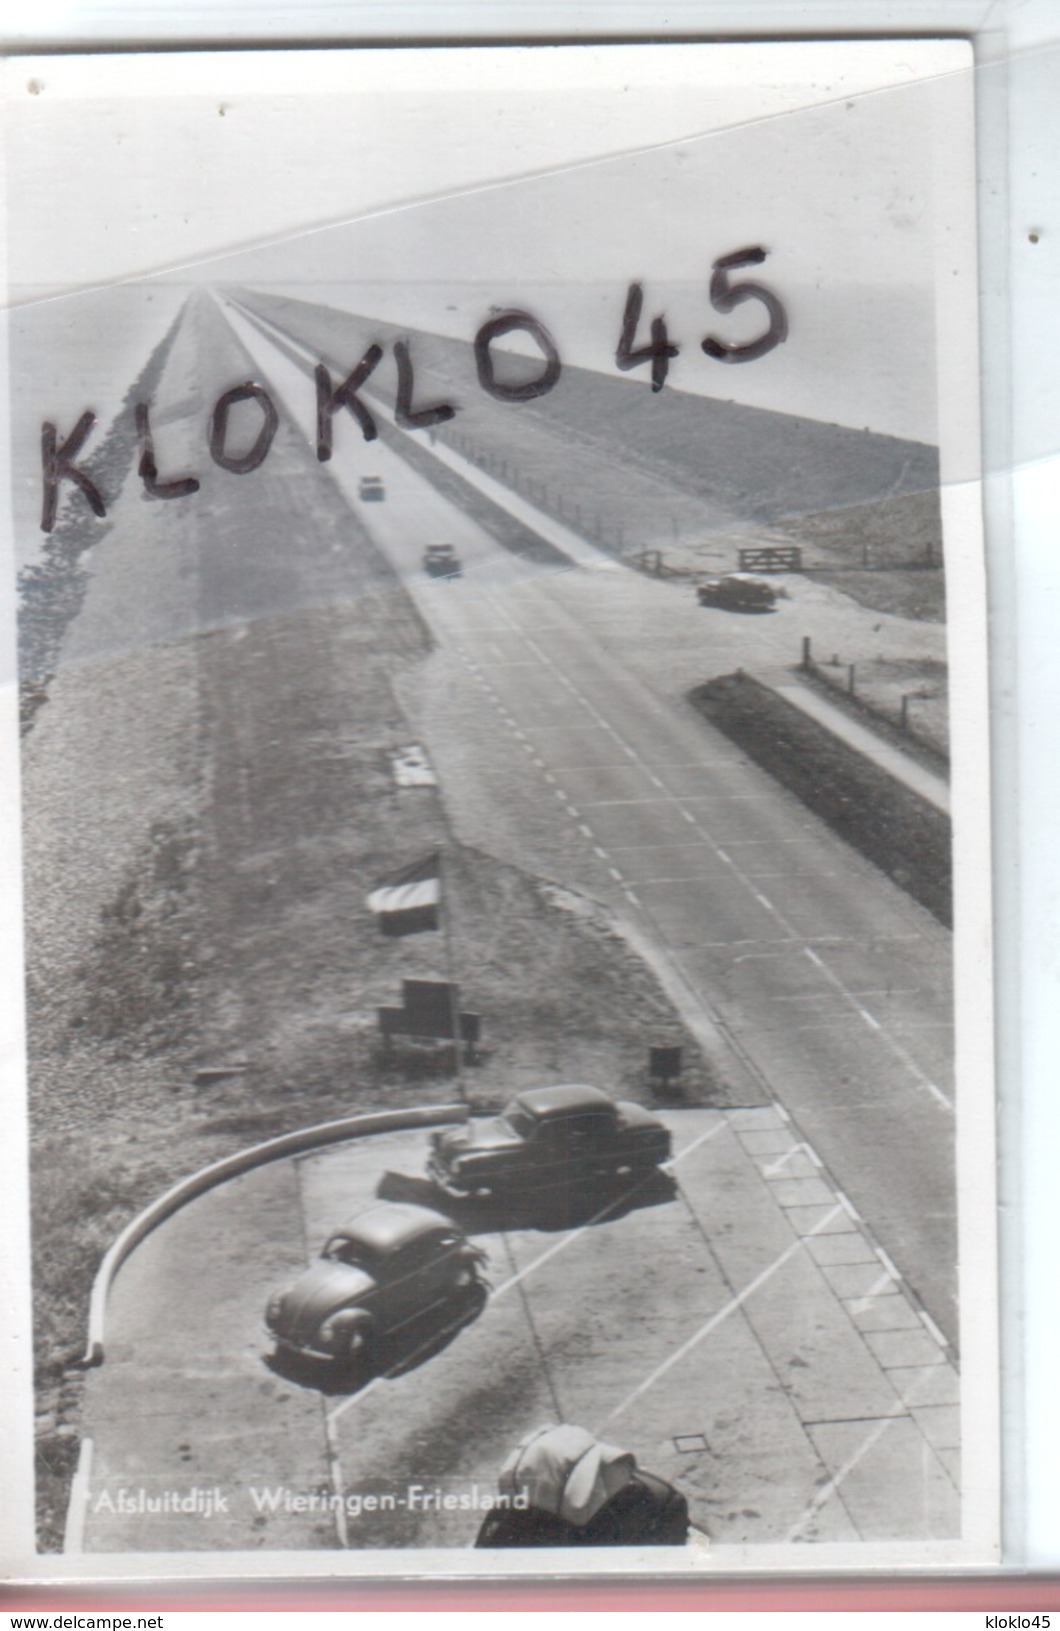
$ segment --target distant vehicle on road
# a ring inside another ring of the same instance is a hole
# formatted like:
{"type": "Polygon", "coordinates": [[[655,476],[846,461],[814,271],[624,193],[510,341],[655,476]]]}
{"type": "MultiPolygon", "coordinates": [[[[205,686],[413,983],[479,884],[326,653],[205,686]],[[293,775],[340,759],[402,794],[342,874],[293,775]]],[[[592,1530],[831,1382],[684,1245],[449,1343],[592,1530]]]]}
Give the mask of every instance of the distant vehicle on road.
{"type": "Polygon", "coordinates": [[[564,1085],[527,1090],[513,1099],[500,1116],[432,1133],[428,1175],[443,1192],[458,1198],[594,1178],[640,1180],[670,1156],[670,1132],[653,1114],[632,1102],[616,1102],[594,1086],[564,1085]]]}
{"type": "Polygon", "coordinates": [[[434,577],[454,578],[462,575],[461,562],[452,545],[430,545],[425,549],[423,557],[423,567],[428,575],[434,577]]]}
{"type": "Polygon", "coordinates": [[[385,485],[383,479],[378,476],[366,476],[361,478],[359,486],[359,497],[364,502],[380,502],[385,500],[385,485]]]}
{"type": "Polygon", "coordinates": [[[734,572],[718,578],[708,579],[697,586],[697,595],[700,605],[730,610],[752,612],[762,612],[770,610],[774,607],[778,598],[778,591],[767,579],[750,573],[734,572]]]}
{"type": "Polygon", "coordinates": [[[319,1260],[289,1286],[271,1297],[266,1308],[266,1325],[278,1347],[352,1368],[368,1361],[378,1341],[434,1311],[466,1323],[478,1315],[487,1300],[488,1288],[480,1272],[487,1254],[471,1244],[453,1221],[424,1206],[379,1202],[334,1232],[324,1247],[319,1260]]]}

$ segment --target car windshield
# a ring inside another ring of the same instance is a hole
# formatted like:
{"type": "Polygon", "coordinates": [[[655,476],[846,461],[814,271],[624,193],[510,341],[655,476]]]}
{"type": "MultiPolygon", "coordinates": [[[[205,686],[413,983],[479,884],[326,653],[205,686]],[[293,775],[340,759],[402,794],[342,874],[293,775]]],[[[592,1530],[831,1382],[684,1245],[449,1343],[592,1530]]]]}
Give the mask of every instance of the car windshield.
{"type": "Polygon", "coordinates": [[[527,1137],[534,1125],[534,1119],[514,1100],[502,1113],[502,1120],[520,1137],[527,1137]]]}
{"type": "Polygon", "coordinates": [[[325,1245],[322,1255],[326,1260],[341,1263],[349,1266],[368,1267],[369,1254],[365,1252],[363,1246],[345,1236],[336,1236],[325,1245]]]}

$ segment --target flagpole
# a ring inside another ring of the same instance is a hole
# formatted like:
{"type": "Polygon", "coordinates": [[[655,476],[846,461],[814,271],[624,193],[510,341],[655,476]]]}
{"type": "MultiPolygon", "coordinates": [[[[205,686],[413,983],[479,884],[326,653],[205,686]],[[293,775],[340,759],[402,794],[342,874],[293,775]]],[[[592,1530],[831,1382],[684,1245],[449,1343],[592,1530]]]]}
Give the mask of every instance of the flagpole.
{"type": "Polygon", "coordinates": [[[454,978],[454,965],[453,944],[445,872],[445,853],[440,845],[437,851],[439,886],[439,913],[442,924],[444,940],[447,980],[450,996],[450,1015],[454,1054],[456,1089],[459,1098],[466,1103],[467,1093],[463,1081],[459,991],[454,978]]]}

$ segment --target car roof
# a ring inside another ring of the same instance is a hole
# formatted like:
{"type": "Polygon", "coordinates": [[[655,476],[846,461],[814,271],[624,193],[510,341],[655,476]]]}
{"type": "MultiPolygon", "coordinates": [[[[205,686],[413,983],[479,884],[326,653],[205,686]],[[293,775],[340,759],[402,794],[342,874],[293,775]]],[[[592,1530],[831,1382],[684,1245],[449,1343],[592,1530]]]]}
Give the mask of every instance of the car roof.
{"type": "Polygon", "coordinates": [[[444,1232],[459,1231],[450,1219],[431,1209],[407,1203],[382,1202],[367,1209],[335,1230],[329,1239],[346,1238],[376,1255],[385,1255],[418,1239],[444,1232]]]}
{"type": "Polygon", "coordinates": [[[613,1107],[613,1102],[607,1094],[595,1087],[581,1084],[564,1084],[557,1086],[530,1089],[518,1095],[515,1102],[533,1116],[540,1118],[580,1111],[591,1112],[613,1107]]]}

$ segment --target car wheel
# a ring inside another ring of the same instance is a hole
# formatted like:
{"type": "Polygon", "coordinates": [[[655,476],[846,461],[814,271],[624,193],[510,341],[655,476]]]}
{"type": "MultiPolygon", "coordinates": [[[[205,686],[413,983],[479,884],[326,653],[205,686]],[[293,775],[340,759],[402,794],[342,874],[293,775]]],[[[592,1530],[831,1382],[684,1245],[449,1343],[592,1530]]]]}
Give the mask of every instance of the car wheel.
{"type": "Polygon", "coordinates": [[[488,1288],[477,1276],[462,1293],[465,1307],[469,1318],[476,1318],[485,1307],[488,1299],[488,1288]]]}
{"type": "Polygon", "coordinates": [[[374,1330],[370,1319],[364,1318],[352,1323],[344,1335],[344,1342],[339,1356],[340,1362],[345,1368],[354,1369],[359,1368],[368,1362],[374,1339],[374,1330]]]}

